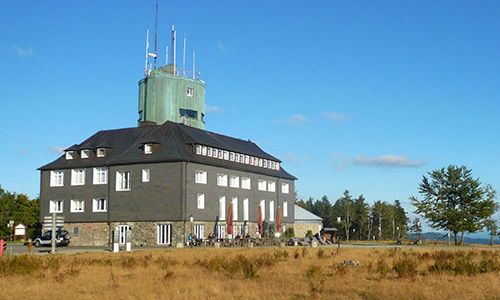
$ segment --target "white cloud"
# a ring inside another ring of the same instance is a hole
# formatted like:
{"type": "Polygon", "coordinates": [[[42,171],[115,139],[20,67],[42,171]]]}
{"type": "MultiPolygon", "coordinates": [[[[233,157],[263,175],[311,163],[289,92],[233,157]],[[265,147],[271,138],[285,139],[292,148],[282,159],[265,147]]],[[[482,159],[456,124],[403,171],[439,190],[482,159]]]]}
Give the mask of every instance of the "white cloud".
{"type": "Polygon", "coordinates": [[[206,112],[211,113],[215,113],[220,112],[223,110],[219,107],[214,105],[206,105],[206,112]]]}
{"type": "Polygon", "coordinates": [[[227,52],[227,46],[224,44],[220,42],[216,42],[218,43],[216,45],[218,50],[224,53],[227,52]]]}
{"type": "Polygon", "coordinates": [[[368,166],[381,167],[418,167],[424,165],[426,162],[423,160],[414,160],[410,159],[405,156],[388,155],[384,155],[373,157],[361,155],[357,157],[352,160],[352,164],[368,166]]]}
{"type": "Polygon", "coordinates": [[[14,55],[20,58],[25,58],[33,56],[34,52],[32,48],[30,47],[21,47],[16,45],[15,47],[14,45],[14,52],[13,50],[14,55]]]}
{"type": "Polygon", "coordinates": [[[306,123],[310,120],[309,119],[303,115],[299,114],[295,114],[297,115],[293,115],[283,120],[278,120],[274,122],[277,124],[297,125],[298,125],[306,123]]]}
{"type": "Polygon", "coordinates": [[[342,122],[350,120],[350,117],[347,115],[341,113],[333,112],[335,111],[331,111],[327,112],[324,112],[322,115],[323,117],[332,122],[342,122]]]}

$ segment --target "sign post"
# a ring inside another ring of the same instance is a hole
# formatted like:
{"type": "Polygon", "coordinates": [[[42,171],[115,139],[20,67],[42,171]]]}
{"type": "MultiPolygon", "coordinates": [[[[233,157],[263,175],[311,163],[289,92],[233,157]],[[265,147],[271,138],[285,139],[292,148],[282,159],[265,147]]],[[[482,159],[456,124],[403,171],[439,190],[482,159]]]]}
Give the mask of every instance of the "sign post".
{"type": "Polygon", "coordinates": [[[55,254],[56,246],[56,239],[57,227],[63,227],[64,225],[64,216],[62,216],[58,217],[56,213],[52,213],[52,214],[53,215],[44,217],[44,221],[43,225],[47,230],[51,230],[52,234],[51,241],[51,254],[55,254]]]}

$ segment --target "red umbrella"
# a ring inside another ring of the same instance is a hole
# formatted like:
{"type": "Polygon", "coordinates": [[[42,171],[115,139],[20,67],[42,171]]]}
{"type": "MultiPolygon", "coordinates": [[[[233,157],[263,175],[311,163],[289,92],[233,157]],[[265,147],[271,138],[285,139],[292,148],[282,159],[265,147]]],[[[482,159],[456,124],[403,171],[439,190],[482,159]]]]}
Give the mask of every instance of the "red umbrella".
{"type": "Polygon", "coordinates": [[[229,204],[229,205],[226,218],[227,232],[227,234],[232,236],[233,232],[233,215],[232,204],[229,204]]]}
{"type": "Polygon", "coordinates": [[[262,234],[263,225],[262,222],[262,209],[260,205],[258,208],[258,209],[257,219],[258,231],[261,236],[262,234]]]}
{"type": "Polygon", "coordinates": [[[281,233],[282,225],[282,218],[281,207],[278,207],[276,213],[276,231],[280,233],[281,233]]]}

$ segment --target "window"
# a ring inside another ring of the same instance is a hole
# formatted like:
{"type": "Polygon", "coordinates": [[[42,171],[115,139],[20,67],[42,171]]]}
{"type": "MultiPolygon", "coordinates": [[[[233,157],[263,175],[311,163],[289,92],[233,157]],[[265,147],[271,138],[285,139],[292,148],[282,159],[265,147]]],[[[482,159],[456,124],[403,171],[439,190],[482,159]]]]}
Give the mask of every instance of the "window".
{"type": "Polygon", "coordinates": [[[245,155],[245,164],[249,164],[250,159],[249,155],[245,155]]]}
{"type": "Polygon", "coordinates": [[[202,146],[200,145],[196,145],[195,152],[196,150],[196,154],[201,155],[202,153],[202,146]]]}
{"type": "Polygon", "coordinates": [[[270,201],[269,204],[269,221],[272,222],[273,222],[275,218],[274,213],[274,201],[270,201]]]}
{"type": "Polygon", "coordinates": [[[221,224],[218,224],[217,227],[217,239],[222,239],[226,237],[226,229],[225,225],[221,224]]]}
{"type": "Polygon", "coordinates": [[[241,188],[246,189],[250,189],[251,187],[251,182],[250,178],[244,177],[242,177],[241,180],[241,188]]]}
{"type": "Polygon", "coordinates": [[[225,196],[221,196],[219,199],[219,219],[221,220],[225,220],[226,208],[226,198],[225,196]]]}
{"type": "Polygon", "coordinates": [[[268,182],[268,191],[270,192],[274,192],[276,191],[275,182],[269,181],[268,182]]]}
{"type": "Polygon", "coordinates": [[[204,209],[205,207],[205,194],[201,193],[198,193],[197,196],[197,208],[200,209],[204,209]]]}
{"type": "Polygon", "coordinates": [[[62,170],[57,170],[53,171],[50,171],[50,186],[55,187],[63,186],[64,184],[64,171],[62,170]]]}
{"type": "Polygon", "coordinates": [[[243,200],[243,219],[244,221],[248,221],[249,219],[249,199],[247,198],[243,200]]]}
{"type": "Polygon", "coordinates": [[[261,167],[263,166],[263,159],[258,159],[258,166],[261,167]]]}
{"type": "Polygon", "coordinates": [[[79,236],[79,231],[80,231],[78,226],[74,227],[73,228],[73,236],[79,236]]]}
{"type": "Polygon", "coordinates": [[[213,149],[212,156],[212,157],[217,158],[218,154],[218,149],[213,149]]]}
{"type": "Polygon", "coordinates": [[[266,168],[267,168],[267,160],[264,159],[263,162],[263,167],[266,168]]]}
{"type": "Polygon", "coordinates": [[[150,180],[150,169],[142,169],[142,182],[149,182],[150,180]]]}
{"type": "Polygon", "coordinates": [[[227,186],[227,175],[225,174],[217,174],[217,185],[220,186],[227,186]]]}
{"type": "Polygon", "coordinates": [[[104,148],[97,148],[96,152],[96,156],[99,157],[105,157],[106,153],[106,149],[104,148]]]}
{"type": "Polygon", "coordinates": [[[230,157],[229,155],[230,161],[234,161],[235,159],[235,153],[234,152],[230,152],[230,157]]]}
{"type": "Polygon", "coordinates": [[[209,147],[207,149],[207,156],[210,156],[211,158],[212,154],[212,149],[213,148],[209,147]]]}
{"type": "Polygon", "coordinates": [[[280,170],[280,163],[276,163],[276,170],[280,170]]]}
{"type": "Polygon", "coordinates": [[[230,176],[230,187],[237,188],[239,188],[239,177],[237,176],[230,176]]]}
{"type": "Polygon", "coordinates": [[[229,160],[229,151],[224,151],[223,154],[223,159],[225,160],[229,160]]]}
{"type": "Polygon", "coordinates": [[[264,180],[258,180],[258,190],[262,191],[266,191],[266,181],[264,180]]]}
{"type": "Polygon", "coordinates": [[[71,200],[70,203],[70,212],[84,212],[84,201],[82,200],[71,200]]]}
{"type": "Polygon", "coordinates": [[[49,205],[49,213],[62,213],[63,211],[63,200],[50,200],[49,205]]]}
{"type": "Polygon", "coordinates": [[[130,172],[128,171],[117,171],[116,174],[116,191],[126,191],[130,190],[130,172]]]}
{"type": "Polygon", "coordinates": [[[288,204],[287,202],[283,202],[283,217],[288,217],[288,204]]]}
{"type": "Polygon", "coordinates": [[[74,151],[66,151],[65,156],[65,157],[67,160],[71,160],[74,159],[74,151]]]}
{"type": "Polygon", "coordinates": [[[272,170],[276,169],[275,165],[276,167],[276,162],[273,161],[271,164],[271,169],[274,169],[272,170]]]}
{"type": "Polygon", "coordinates": [[[157,244],[160,245],[171,245],[171,241],[172,225],[170,224],[158,224],[157,227],[157,244]]]}
{"type": "Polygon", "coordinates": [[[194,227],[194,234],[197,240],[198,239],[203,239],[205,238],[204,231],[204,225],[202,224],[195,224],[194,227]]]}
{"type": "Polygon", "coordinates": [[[237,197],[233,197],[232,199],[233,221],[239,220],[238,219],[238,199],[237,197]]]}
{"type": "Polygon", "coordinates": [[[258,166],[258,163],[259,159],[255,157],[254,158],[254,166],[258,166]]]}
{"type": "Polygon", "coordinates": [[[72,169],[71,172],[71,185],[75,186],[76,185],[84,185],[85,183],[85,169],[72,169]]]}
{"type": "Polygon", "coordinates": [[[241,154],[237,153],[235,155],[235,161],[239,163],[240,161],[240,155],[241,154]]]}
{"type": "Polygon", "coordinates": [[[179,109],[179,113],[181,117],[186,117],[190,118],[197,119],[198,112],[194,110],[186,109],[181,109],[183,108],[179,109]]]}
{"type": "Polygon", "coordinates": [[[198,183],[203,184],[207,184],[207,172],[205,171],[196,171],[195,176],[195,182],[198,183]]]}
{"type": "Polygon", "coordinates": [[[265,200],[261,200],[260,203],[260,207],[262,215],[262,220],[265,220],[265,200]]]}
{"type": "Polygon", "coordinates": [[[97,168],[93,168],[93,184],[107,184],[108,170],[106,167],[95,167],[97,168]]]}
{"type": "Polygon", "coordinates": [[[193,97],[194,93],[194,89],[191,87],[187,87],[187,94],[185,94],[189,97],[193,97]]]}
{"type": "Polygon", "coordinates": [[[206,156],[207,154],[207,147],[206,146],[202,146],[202,155],[206,156]]]}
{"type": "Polygon", "coordinates": [[[224,155],[223,150],[219,150],[218,153],[218,157],[219,159],[223,159],[223,153],[224,155]]]}
{"type": "Polygon", "coordinates": [[[144,153],[147,154],[151,154],[152,152],[152,144],[144,144],[144,153]]]}
{"type": "Polygon", "coordinates": [[[288,194],[289,192],[289,184],[287,183],[282,183],[281,188],[281,192],[284,194],[288,194]]]}
{"type": "Polygon", "coordinates": [[[254,159],[251,155],[250,157],[249,160],[250,158],[249,164],[252,165],[254,164],[254,159]]]}
{"type": "Polygon", "coordinates": [[[84,159],[88,158],[89,156],[89,150],[87,149],[83,149],[85,150],[81,150],[81,158],[84,159]]]}
{"type": "Polygon", "coordinates": [[[95,198],[97,199],[93,199],[92,210],[94,212],[106,212],[107,210],[107,199],[105,198],[95,198]]]}

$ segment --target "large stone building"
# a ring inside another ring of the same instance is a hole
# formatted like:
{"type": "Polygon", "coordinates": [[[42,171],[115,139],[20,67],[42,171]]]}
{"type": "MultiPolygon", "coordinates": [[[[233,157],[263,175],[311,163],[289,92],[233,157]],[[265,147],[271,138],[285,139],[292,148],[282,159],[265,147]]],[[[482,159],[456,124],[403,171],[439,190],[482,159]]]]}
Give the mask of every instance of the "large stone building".
{"type": "MultiPolygon", "coordinates": [[[[294,226],[295,177],[283,170],[279,159],[265,152],[254,143],[204,130],[205,94],[205,83],[196,76],[185,76],[186,72],[178,72],[174,60],[172,64],[153,70],[145,69],[145,78],[139,81],[139,97],[138,101],[139,127],[99,131],[83,142],[70,146],[60,158],[40,168],[41,174],[40,199],[41,203],[40,220],[54,213],[64,216],[64,226],[72,233],[72,245],[109,245],[116,236],[123,245],[128,232],[132,232],[132,243],[138,245],[171,245],[184,242],[189,232],[200,238],[205,238],[214,231],[215,221],[219,219],[217,232],[220,238],[225,237],[225,225],[227,206],[232,205],[235,234],[255,234],[258,211],[262,213],[263,220],[269,225],[275,225],[277,211],[282,213],[283,229],[294,226]]],[[[276,226],[265,226],[272,229],[276,226]]]]}

